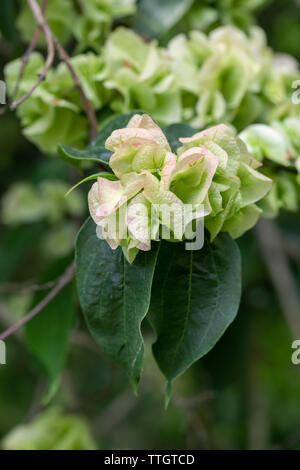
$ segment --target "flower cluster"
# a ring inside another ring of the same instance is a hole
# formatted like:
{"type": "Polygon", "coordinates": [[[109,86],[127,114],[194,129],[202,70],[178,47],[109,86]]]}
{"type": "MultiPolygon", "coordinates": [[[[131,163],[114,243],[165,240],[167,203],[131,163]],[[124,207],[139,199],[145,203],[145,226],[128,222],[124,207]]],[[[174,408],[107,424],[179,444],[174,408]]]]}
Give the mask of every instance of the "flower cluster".
{"type": "MultiPolygon", "coordinates": [[[[73,38],[78,41],[77,49],[81,51],[89,47],[96,51],[100,50],[104,40],[110,32],[113,21],[135,13],[136,9],[136,0],[78,0],[75,2],[72,0],[48,0],[46,12],[46,19],[52,31],[62,44],[65,44],[73,38]]],[[[24,2],[17,20],[17,25],[22,37],[26,42],[30,42],[34,33],[36,26],[36,22],[26,2],[24,2]]],[[[40,45],[44,45],[44,40],[41,36],[40,45]]]]}
{"type": "Polygon", "coordinates": [[[146,43],[142,38],[131,30],[121,27],[112,32],[103,49],[104,70],[101,76],[105,87],[113,92],[110,104],[113,111],[117,113],[124,113],[136,109],[141,109],[146,111],[162,124],[165,125],[182,121],[181,113],[182,109],[179,86],[172,68],[172,59],[165,49],[158,47],[156,41],[146,43]]]}
{"type": "MultiPolygon", "coordinates": [[[[24,135],[38,146],[46,153],[53,154],[57,153],[57,146],[60,142],[82,148],[87,142],[88,130],[88,123],[82,112],[83,108],[80,98],[65,64],[61,63],[57,68],[50,71],[47,76],[47,80],[43,81],[31,96],[23,104],[18,107],[17,112],[22,124],[24,135]]],[[[81,81],[85,94],[93,104],[94,109],[99,109],[103,107],[107,99],[107,93],[101,82],[97,77],[102,69],[102,62],[93,52],[85,55],[78,55],[72,59],[72,64],[81,81]]],[[[44,58],[39,52],[33,52],[31,56],[19,86],[15,99],[19,98],[29,91],[34,84],[38,74],[42,72],[44,65],[44,58]]],[[[12,96],[15,90],[22,61],[18,59],[6,65],[5,72],[8,93],[12,96]]]]}
{"type": "MultiPolygon", "coordinates": [[[[86,94],[103,122],[105,116],[140,109],[148,113],[162,126],[184,122],[198,129],[223,123],[234,127],[256,158],[264,163],[264,173],[276,181],[273,191],[261,206],[267,215],[275,216],[280,208],[297,209],[299,201],[300,107],[292,99],[300,74],[298,64],[292,57],[274,54],[267,46],[263,31],[257,27],[252,27],[248,34],[232,26],[218,27],[207,35],[198,31],[192,31],[187,35],[181,34],[172,39],[166,47],[159,47],[156,41],[146,42],[130,29],[119,27],[111,33],[99,54],[89,53],[76,56],[71,61],[80,78],[86,94]]],[[[82,104],[65,65],[61,64],[49,73],[46,80],[18,109],[25,135],[46,152],[55,153],[59,143],[82,147],[87,143],[88,125],[82,111],[82,104]]],[[[44,64],[42,56],[35,52],[31,57],[20,87],[18,97],[29,90],[44,64]]],[[[5,72],[8,92],[13,93],[21,62],[17,60],[8,65],[5,72]]]]}
{"type": "Polygon", "coordinates": [[[271,127],[263,124],[256,124],[248,126],[239,136],[246,144],[249,151],[260,161],[264,161],[263,173],[273,180],[273,186],[271,192],[258,204],[263,210],[265,217],[276,217],[281,209],[289,211],[297,211],[299,206],[300,194],[300,162],[299,158],[300,148],[300,119],[293,117],[288,117],[280,121],[274,121],[271,127]]]}
{"type": "MultiPolygon", "coordinates": [[[[128,29],[120,27],[111,33],[99,56],[91,53],[72,58],[75,65],[81,62],[82,82],[95,109],[103,109],[105,105],[114,113],[123,113],[135,109],[141,109],[150,114],[163,126],[176,122],[186,122],[198,128],[223,122],[232,124],[240,131],[250,124],[259,122],[268,124],[289,117],[300,118],[300,112],[291,99],[293,83],[300,75],[297,63],[291,57],[274,55],[266,45],[263,31],[256,27],[252,28],[248,36],[237,28],[228,26],[215,29],[208,36],[196,30],[186,36],[182,34],[173,38],[165,48],[159,47],[155,41],[146,43],[140,36],[128,29]],[[99,88],[104,93],[110,99],[99,99],[99,88]]],[[[57,81],[56,92],[51,91],[59,100],[63,94],[64,101],[69,103],[69,107],[78,106],[78,95],[64,86],[66,82],[71,83],[68,71],[63,67],[65,78],[61,74],[58,80],[55,71],[52,82],[57,81]]],[[[9,65],[6,70],[6,79],[12,89],[17,78],[17,70],[20,66],[20,61],[15,61],[13,66],[9,65]]],[[[31,58],[31,79],[35,76],[33,72],[39,72],[36,55],[31,58]]],[[[25,77],[22,91],[28,91],[29,84],[25,77]]],[[[47,97],[41,97],[43,105],[47,97]]],[[[37,92],[28,101],[33,101],[37,92]]],[[[26,108],[23,115],[30,113],[26,108]]]]}
{"type": "Polygon", "coordinates": [[[220,231],[228,232],[234,237],[238,237],[255,224],[261,212],[256,203],[268,193],[272,184],[270,179],[256,170],[261,164],[251,156],[243,143],[229,126],[219,125],[196,134],[192,137],[180,139],[182,143],[177,155],[172,153],[166,138],[161,130],[148,115],[134,115],[125,129],[115,130],[106,142],[106,148],[113,152],[109,164],[118,179],[114,182],[101,177],[93,185],[89,194],[89,209],[95,223],[101,227],[102,235],[114,250],[120,245],[127,259],[132,263],[139,250],[151,250],[151,240],[157,240],[164,235],[164,229],[168,228],[169,240],[178,241],[185,239],[187,226],[194,227],[204,219],[205,228],[209,231],[212,241],[220,231]],[[190,208],[187,214],[185,207],[190,208]]]}

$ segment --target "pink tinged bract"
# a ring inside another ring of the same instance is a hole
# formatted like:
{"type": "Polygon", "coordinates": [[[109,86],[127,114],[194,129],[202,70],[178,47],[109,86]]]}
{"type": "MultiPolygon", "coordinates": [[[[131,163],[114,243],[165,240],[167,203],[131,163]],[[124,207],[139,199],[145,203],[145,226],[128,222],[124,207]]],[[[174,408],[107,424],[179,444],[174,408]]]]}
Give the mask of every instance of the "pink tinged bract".
{"type": "Polygon", "coordinates": [[[122,198],[123,193],[123,189],[120,181],[111,181],[104,178],[98,178],[98,186],[100,206],[100,210],[99,217],[105,217],[109,215],[116,210],[119,205],[122,198]]]}
{"type": "Polygon", "coordinates": [[[166,155],[164,165],[161,171],[161,186],[164,190],[169,188],[170,178],[172,173],[176,166],[177,161],[176,157],[173,153],[169,152],[166,155]]]}
{"type": "Polygon", "coordinates": [[[88,194],[88,199],[89,211],[91,216],[96,224],[99,225],[101,220],[100,213],[100,205],[98,188],[98,184],[96,181],[92,186],[88,194]]]}
{"type": "Polygon", "coordinates": [[[129,143],[133,139],[141,139],[147,141],[153,142],[159,146],[160,146],[168,151],[170,151],[169,145],[165,136],[161,130],[152,120],[149,116],[143,115],[135,115],[129,122],[127,127],[122,129],[115,130],[111,135],[106,141],[105,146],[108,150],[110,150],[114,152],[124,145],[129,143]]]}
{"type": "Polygon", "coordinates": [[[156,142],[167,150],[170,150],[170,147],[166,138],[159,126],[157,126],[150,116],[146,114],[141,115],[134,115],[129,122],[127,126],[129,128],[143,128],[148,130],[152,133],[153,138],[156,142]]]}
{"type": "Polygon", "coordinates": [[[130,233],[135,239],[139,241],[138,248],[144,251],[150,250],[151,246],[151,205],[147,200],[142,194],[138,194],[136,197],[131,200],[127,208],[126,221],[128,229],[130,233]]]}

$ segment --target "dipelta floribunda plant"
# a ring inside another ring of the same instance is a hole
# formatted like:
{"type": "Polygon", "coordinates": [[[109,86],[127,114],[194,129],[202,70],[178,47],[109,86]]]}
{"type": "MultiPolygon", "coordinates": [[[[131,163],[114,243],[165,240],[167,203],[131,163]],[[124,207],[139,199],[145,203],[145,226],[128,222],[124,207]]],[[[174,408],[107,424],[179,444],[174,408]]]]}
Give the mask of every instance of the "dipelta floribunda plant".
{"type": "Polygon", "coordinates": [[[191,137],[180,139],[183,144],[177,155],[173,153],[163,133],[148,115],[134,115],[124,129],[115,130],[106,141],[106,148],[113,152],[108,163],[118,179],[114,182],[101,176],[93,186],[89,194],[89,208],[94,221],[102,227],[103,236],[114,250],[121,245],[126,258],[132,263],[139,249],[146,251],[151,249],[151,240],[160,240],[161,225],[169,224],[171,239],[183,240],[185,228],[180,220],[181,234],[175,233],[175,224],[184,214],[184,205],[190,205],[191,211],[188,223],[192,221],[196,223],[203,218],[212,240],[222,231],[227,232],[235,239],[254,226],[262,210],[255,204],[269,192],[273,182],[256,169],[262,165],[249,154],[245,145],[235,134],[234,130],[228,126],[219,125],[198,133],[191,137]],[[167,205],[173,215],[166,220],[163,216],[163,210],[167,205]],[[112,218],[117,220],[116,224],[110,223],[112,218]],[[114,227],[111,232],[109,226],[114,227]]]}
{"type": "MultiPolygon", "coordinates": [[[[291,57],[276,54],[268,47],[263,31],[256,27],[248,28],[246,33],[233,26],[218,27],[206,34],[196,30],[162,41],[147,39],[125,26],[112,27],[115,15],[123,16],[134,6],[134,2],[79,2],[83,16],[72,20],[72,30],[60,39],[67,42],[73,35],[79,40],[70,62],[82,85],[75,87],[66,63],[55,64],[33,94],[17,108],[24,134],[46,153],[56,154],[83,172],[93,170],[82,181],[96,180],[89,191],[88,204],[91,215],[82,226],[76,240],[75,259],[78,296],[87,325],[93,337],[106,353],[125,369],[135,392],[142,372],[144,348],[142,323],[146,316],[156,335],[152,353],[168,384],[168,399],[173,381],[213,347],[236,316],[241,296],[241,262],[236,239],[254,226],[260,216],[276,217],[280,209],[297,210],[299,198],[300,107],[291,99],[300,76],[298,64],[291,57]],[[89,124],[94,124],[88,109],[99,124],[99,134],[88,144],[89,124]],[[203,242],[193,248],[190,242],[197,238],[200,228],[203,242]],[[84,104],[83,94],[89,102],[89,110],[84,104]]],[[[10,96],[17,99],[30,91],[44,67],[45,59],[40,52],[31,53],[16,96],[14,94],[22,59],[6,65],[5,74],[10,96]]],[[[60,28],[62,15],[58,14],[52,28],[60,28]]],[[[14,204],[24,193],[15,193],[10,201],[14,204]]]]}

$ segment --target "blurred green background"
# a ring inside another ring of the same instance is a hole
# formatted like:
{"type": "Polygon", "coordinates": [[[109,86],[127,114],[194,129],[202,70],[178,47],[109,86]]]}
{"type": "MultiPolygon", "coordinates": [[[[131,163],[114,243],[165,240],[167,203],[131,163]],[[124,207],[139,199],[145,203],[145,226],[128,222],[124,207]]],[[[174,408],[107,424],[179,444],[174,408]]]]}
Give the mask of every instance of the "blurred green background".
{"type": "MultiPolygon", "coordinates": [[[[291,342],[295,339],[288,326],[259,246],[256,230],[239,239],[243,262],[243,292],[242,303],[236,320],[213,350],[175,382],[173,399],[168,409],[164,410],[164,381],[150,354],[153,337],[149,325],[143,324],[147,346],[146,357],[147,367],[142,379],[138,397],[134,396],[123,372],[104,355],[87,333],[75,294],[75,286],[69,286],[58,303],[52,307],[52,317],[58,327],[66,310],[71,309],[69,317],[74,324],[70,348],[65,358],[66,363],[59,388],[51,402],[66,413],[74,413],[84,418],[98,448],[116,449],[300,449],[300,367],[291,363],[291,342]]],[[[44,156],[22,136],[18,120],[12,112],[1,115],[0,136],[1,147],[0,168],[0,192],[2,202],[0,216],[0,327],[1,331],[26,313],[45,293],[30,290],[27,285],[54,280],[69,263],[72,256],[76,232],[87,215],[86,192],[88,188],[84,186],[65,200],[64,193],[81,177],[75,170],[56,158],[44,156]]],[[[48,378],[23,339],[21,333],[7,339],[7,365],[0,365],[0,440],[17,425],[29,422],[44,409],[48,378]]],[[[201,13],[203,31],[222,23],[233,22],[245,28],[252,20],[251,15],[256,14],[258,23],[266,30],[269,43],[276,51],[289,53],[300,59],[300,0],[275,0],[263,3],[255,12],[241,10],[238,2],[196,2],[191,8],[206,7],[206,12],[201,13]],[[217,14],[212,15],[212,3],[217,14]]],[[[16,30],[14,21],[18,2],[4,2],[1,16],[0,69],[10,60],[21,55],[25,49],[16,30]]],[[[300,292],[300,237],[299,214],[283,214],[277,222],[282,235],[282,248],[288,257],[295,282],[300,292]]],[[[189,27],[193,14],[175,26],[176,31],[189,27]]]]}

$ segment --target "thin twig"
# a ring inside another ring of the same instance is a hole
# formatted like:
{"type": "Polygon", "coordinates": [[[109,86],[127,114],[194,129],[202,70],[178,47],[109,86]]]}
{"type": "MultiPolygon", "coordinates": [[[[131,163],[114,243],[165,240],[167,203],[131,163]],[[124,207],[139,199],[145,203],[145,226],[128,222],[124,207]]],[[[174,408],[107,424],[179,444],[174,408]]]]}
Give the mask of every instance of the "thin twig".
{"type": "Polygon", "coordinates": [[[279,230],[273,221],[265,219],[261,219],[256,228],[256,231],[260,245],[262,254],[269,272],[272,282],[278,297],[279,302],[287,323],[294,338],[300,338],[300,302],[296,284],[292,274],[286,254],[283,245],[283,241],[279,230]]]}
{"type": "Polygon", "coordinates": [[[31,293],[33,292],[45,290],[52,288],[56,284],[56,280],[41,284],[37,284],[31,283],[27,281],[22,283],[23,282],[17,283],[19,282],[13,283],[0,283],[0,293],[12,293],[17,292],[23,294],[31,293]]]}
{"type": "Polygon", "coordinates": [[[139,400],[133,394],[130,390],[126,389],[123,393],[119,394],[105,409],[99,416],[97,416],[93,424],[94,429],[102,436],[109,434],[112,430],[117,428],[121,423],[125,421],[129,414],[136,408],[139,403],[139,400]]]}
{"type": "Polygon", "coordinates": [[[28,49],[24,54],[26,63],[24,67],[21,68],[17,84],[17,89],[22,78],[26,64],[37,42],[40,29],[44,32],[47,45],[47,57],[45,67],[34,85],[26,94],[16,101],[12,101],[9,109],[13,110],[31,96],[31,95],[39,85],[45,78],[53,62],[55,55],[55,46],[60,58],[66,63],[76,87],[79,93],[85,110],[90,124],[90,137],[91,141],[98,133],[98,125],[96,116],[92,106],[84,91],[82,84],[72,64],[69,56],[65,49],[60,45],[57,39],[53,34],[48,24],[42,11],[35,0],[27,0],[30,7],[38,23],[38,29],[28,49]]]}
{"type": "Polygon", "coordinates": [[[43,300],[37,305],[24,317],[15,324],[3,332],[0,336],[0,340],[2,340],[14,333],[39,313],[43,310],[43,308],[47,306],[64,287],[64,286],[70,282],[74,275],[75,271],[75,266],[74,261],[67,269],[63,275],[60,278],[59,277],[55,286],[43,300]]]}
{"type": "MultiPolygon", "coordinates": [[[[21,59],[21,66],[18,74],[18,78],[15,86],[14,91],[12,94],[12,101],[14,101],[17,95],[20,85],[22,79],[24,74],[25,69],[28,63],[30,56],[35,49],[36,46],[40,36],[42,29],[40,24],[38,24],[34,33],[33,37],[29,46],[23,55],[21,59]]],[[[43,0],[41,11],[43,15],[45,14],[47,7],[48,0],[43,0]]]]}
{"type": "Polygon", "coordinates": [[[9,109],[13,110],[19,106],[22,103],[29,97],[30,97],[35,90],[46,77],[49,70],[53,62],[55,55],[55,50],[52,32],[51,31],[38,4],[37,4],[36,0],[28,0],[29,7],[31,8],[32,12],[36,19],[39,27],[43,30],[47,46],[47,57],[45,65],[42,72],[40,73],[36,82],[30,90],[18,100],[12,102],[9,109]]]}
{"type": "Polygon", "coordinates": [[[66,64],[69,70],[74,82],[77,89],[79,93],[84,107],[90,123],[90,139],[95,138],[98,132],[98,125],[95,113],[89,100],[86,95],[84,91],[80,80],[71,62],[71,60],[68,54],[61,44],[56,40],[58,39],[54,39],[56,48],[58,52],[59,56],[66,64]]]}
{"type": "Polygon", "coordinates": [[[197,395],[188,397],[182,396],[175,392],[173,394],[173,401],[177,406],[185,408],[194,408],[201,405],[206,402],[215,398],[215,393],[211,390],[207,390],[202,392],[197,395]]]}
{"type": "Polygon", "coordinates": [[[299,242],[296,237],[285,235],[287,236],[283,236],[283,247],[285,251],[289,258],[298,263],[300,263],[300,247],[299,242]]]}

